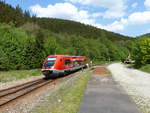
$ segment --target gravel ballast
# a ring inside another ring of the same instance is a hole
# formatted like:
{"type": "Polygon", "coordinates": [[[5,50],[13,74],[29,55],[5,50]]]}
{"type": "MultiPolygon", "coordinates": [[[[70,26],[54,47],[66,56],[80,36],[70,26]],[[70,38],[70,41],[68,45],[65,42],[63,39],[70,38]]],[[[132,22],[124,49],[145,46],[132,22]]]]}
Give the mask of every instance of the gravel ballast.
{"type": "Polygon", "coordinates": [[[0,109],[0,113],[2,112],[3,113],[31,113],[31,110],[35,108],[34,107],[38,106],[45,101],[46,101],[45,99],[52,94],[58,90],[63,86],[67,85],[69,83],[74,83],[72,82],[79,78],[82,74],[86,72],[87,70],[83,71],[80,71],[71,75],[67,76],[64,78],[63,78],[58,82],[54,84],[47,84],[46,86],[39,88],[36,90],[30,93],[25,95],[20,99],[18,99],[10,103],[11,104],[7,106],[2,109],[0,109]]]}
{"type": "Polygon", "coordinates": [[[107,67],[111,72],[113,77],[115,80],[116,81],[120,83],[120,84],[133,99],[137,105],[141,110],[144,113],[150,113],[150,74],[134,69],[128,68],[122,64],[118,63],[114,63],[116,64],[112,64],[107,67]]]}
{"type": "Polygon", "coordinates": [[[8,82],[2,83],[4,82],[0,82],[0,90],[6,89],[12,87],[22,84],[26,83],[27,82],[28,82],[39,79],[44,78],[44,76],[42,75],[38,75],[40,76],[33,76],[19,80],[16,80],[8,82]]]}

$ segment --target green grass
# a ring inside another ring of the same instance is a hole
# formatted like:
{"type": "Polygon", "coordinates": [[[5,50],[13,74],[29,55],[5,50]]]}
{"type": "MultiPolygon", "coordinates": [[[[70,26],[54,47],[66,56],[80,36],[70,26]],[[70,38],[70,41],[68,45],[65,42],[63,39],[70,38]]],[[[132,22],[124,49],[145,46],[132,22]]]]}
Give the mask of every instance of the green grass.
{"type": "Polygon", "coordinates": [[[150,73],[150,64],[146,64],[146,65],[141,67],[140,70],[146,72],[150,73]]]}
{"type": "Polygon", "coordinates": [[[81,76],[74,81],[75,82],[68,83],[63,87],[62,87],[57,91],[48,97],[44,103],[42,103],[33,110],[33,113],[77,113],[77,112],[79,108],[82,97],[83,97],[85,88],[86,88],[90,73],[88,72],[87,72],[81,76]]]}
{"type": "Polygon", "coordinates": [[[110,63],[112,62],[106,61],[93,61],[93,65],[100,65],[110,63]]]}
{"type": "Polygon", "coordinates": [[[37,76],[41,74],[41,73],[40,69],[33,69],[31,70],[19,70],[5,71],[0,71],[0,82],[7,82],[16,80],[26,78],[32,76],[37,76]]]}

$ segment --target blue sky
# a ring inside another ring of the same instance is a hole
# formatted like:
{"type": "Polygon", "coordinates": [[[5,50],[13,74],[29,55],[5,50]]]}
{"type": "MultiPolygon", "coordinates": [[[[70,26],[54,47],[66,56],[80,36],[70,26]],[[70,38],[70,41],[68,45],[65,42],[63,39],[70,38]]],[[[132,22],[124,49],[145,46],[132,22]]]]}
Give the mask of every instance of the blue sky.
{"type": "Polygon", "coordinates": [[[146,33],[150,33],[150,0],[5,0],[6,3],[10,4],[15,7],[15,6],[19,4],[22,9],[25,10],[29,10],[31,14],[36,14],[37,17],[49,17],[67,19],[77,21],[83,23],[88,24],[104,29],[118,33],[128,36],[133,36],[133,37],[141,35],[146,33]]]}

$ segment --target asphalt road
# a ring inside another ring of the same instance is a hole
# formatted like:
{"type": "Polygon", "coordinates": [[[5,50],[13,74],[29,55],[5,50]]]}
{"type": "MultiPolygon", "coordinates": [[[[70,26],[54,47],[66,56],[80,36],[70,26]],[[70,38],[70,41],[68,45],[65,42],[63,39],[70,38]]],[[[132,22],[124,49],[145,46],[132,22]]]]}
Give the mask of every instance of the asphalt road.
{"type": "Polygon", "coordinates": [[[80,108],[78,113],[140,113],[137,107],[130,97],[126,94],[124,90],[122,90],[120,86],[112,79],[112,76],[107,76],[95,75],[91,75],[91,77],[89,83],[85,92],[85,95],[81,103],[80,108]]]}

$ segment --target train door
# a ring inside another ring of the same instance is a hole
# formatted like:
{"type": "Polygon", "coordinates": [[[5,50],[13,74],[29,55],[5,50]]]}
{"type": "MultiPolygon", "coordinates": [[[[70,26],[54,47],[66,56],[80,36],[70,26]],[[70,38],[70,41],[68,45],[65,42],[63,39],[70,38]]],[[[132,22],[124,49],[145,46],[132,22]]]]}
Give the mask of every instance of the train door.
{"type": "Polygon", "coordinates": [[[70,68],[71,59],[70,61],[70,59],[66,59],[64,60],[65,68],[66,69],[70,68]]]}

